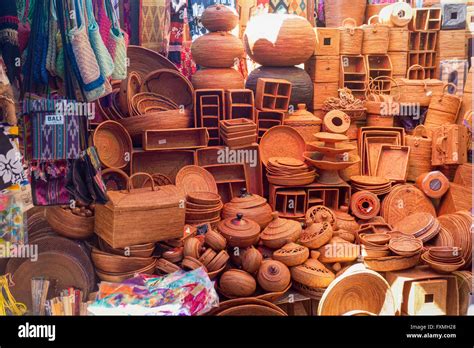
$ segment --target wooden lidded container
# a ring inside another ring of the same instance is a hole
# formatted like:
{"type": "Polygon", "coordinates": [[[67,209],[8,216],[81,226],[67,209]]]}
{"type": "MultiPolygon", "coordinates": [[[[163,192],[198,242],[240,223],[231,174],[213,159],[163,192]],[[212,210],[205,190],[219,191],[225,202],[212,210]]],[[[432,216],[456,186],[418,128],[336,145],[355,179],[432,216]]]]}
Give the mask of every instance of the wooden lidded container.
{"type": "Polygon", "coordinates": [[[292,113],[289,113],[284,120],[283,124],[291,127],[295,129],[304,139],[306,143],[314,141],[314,134],[320,132],[322,120],[307,110],[305,104],[297,104],[297,110],[292,113]]]}

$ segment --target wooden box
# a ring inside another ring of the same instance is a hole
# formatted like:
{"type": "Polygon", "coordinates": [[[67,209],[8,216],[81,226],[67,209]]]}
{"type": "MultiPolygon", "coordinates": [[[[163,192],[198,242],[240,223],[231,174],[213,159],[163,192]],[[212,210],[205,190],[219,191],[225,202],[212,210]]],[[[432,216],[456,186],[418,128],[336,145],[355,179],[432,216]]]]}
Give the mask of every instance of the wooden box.
{"type": "Polygon", "coordinates": [[[308,74],[313,82],[320,82],[324,83],[337,82],[339,81],[340,67],[340,63],[339,56],[312,56],[305,64],[305,69],[308,74]]]}
{"type": "Polygon", "coordinates": [[[257,81],[255,97],[255,107],[260,110],[273,111],[273,110],[286,112],[288,110],[292,87],[292,85],[288,80],[265,78],[259,78],[257,81]]]}
{"type": "Polygon", "coordinates": [[[467,127],[460,125],[444,125],[433,129],[432,142],[432,166],[462,164],[467,161],[467,146],[468,140],[467,127]]]}
{"type": "Polygon", "coordinates": [[[465,35],[465,30],[441,30],[439,33],[438,54],[440,60],[456,59],[467,59],[467,53],[465,35]]]}
{"type": "Polygon", "coordinates": [[[329,83],[314,83],[314,88],[313,107],[315,110],[319,110],[323,109],[324,103],[327,98],[334,97],[338,97],[338,93],[339,85],[337,82],[333,82],[329,83]]]}
{"type": "Polygon", "coordinates": [[[219,121],[225,119],[226,106],[225,105],[225,95],[223,89],[196,89],[194,93],[194,109],[195,127],[207,127],[209,134],[209,145],[215,145],[219,144],[219,121]]]}
{"type": "Polygon", "coordinates": [[[438,279],[434,280],[423,280],[411,282],[408,291],[408,298],[406,312],[409,315],[446,315],[447,307],[447,293],[448,281],[444,279],[438,279]]]}
{"type": "Polygon", "coordinates": [[[148,130],[143,132],[143,149],[147,151],[152,150],[161,150],[184,149],[192,149],[206,147],[208,144],[209,138],[209,134],[206,128],[190,128],[188,129],[155,130],[148,130]]]}
{"type": "Polygon", "coordinates": [[[315,28],[316,36],[316,43],[314,55],[318,56],[335,56],[339,55],[340,43],[340,32],[338,28],[315,28]]]}
{"type": "Polygon", "coordinates": [[[182,237],[185,223],[185,193],[173,185],[166,185],[154,190],[150,187],[125,191],[108,191],[109,201],[104,205],[97,205],[95,212],[95,233],[114,248],[123,248],[135,245],[173,239],[182,237]]]}
{"type": "Polygon", "coordinates": [[[456,184],[467,186],[472,186],[472,180],[473,164],[471,163],[465,163],[461,165],[456,169],[455,176],[453,182],[456,184]]]}
{"type": "Polygon", "coordinates": [[[418,8],[414,10],[414,14],[410,23],[409,24],[409,29],[412,31],[441,30],[441,8],[418,8]]]}
{"type": "Polygon", "coordinates": [[[365,92],[368,79],[368,73],[366,64],[364,56],[350,56],[342,55],[341,58],[341,71],[339,84],[341,88],[344,87],[351,89],[352,93],[357,96],[365,95],[365,92]]]}

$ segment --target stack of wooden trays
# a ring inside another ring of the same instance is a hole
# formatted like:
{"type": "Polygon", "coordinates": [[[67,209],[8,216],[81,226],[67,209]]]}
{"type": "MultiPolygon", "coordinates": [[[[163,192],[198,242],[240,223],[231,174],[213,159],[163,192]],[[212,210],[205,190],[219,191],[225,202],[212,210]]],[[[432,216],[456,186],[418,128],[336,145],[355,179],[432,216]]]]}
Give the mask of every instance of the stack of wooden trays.
{"type": "Polygon", "coordinates": [[[394,229],[402,232],[408,234],[410,234],[423,241],[426,242],[435,237],[439,233],[441,225],[437,218],[430,214],[421,212],[419,213],[415,213],[404,218],[400,220],[393,225],[394,229]]]}
{"type": "Polygon", "coordinates": [[[359,175],[355,176],[350,177],[352,187],[354,191],[368,191],[373,193],[379,196],[389,193],[391,189],[392,185],[390,180],[382,177],[374,176],[359,175]]]}
{"type": "Polygon", "coordinates": [[[246,118],[236,118],[238,119],[226,120],[220,122],[220,136],[225,144],[230,147],[243,147],[251,145],[257,141],[257,125],[253,121],[246,118]]]}
{"type": "Polygon", "coordinates": [[[267,166],[267,177],[269,182],[276,185],[288,186],[307,185],[312,183],[316,177],[316,171],[300,160],[288,157],[270,157],[267,166]]]}
{"type": "Polygon", "coordinates": [[[215,193],[209,192],[191,192],[187,194],[186,205],[186,223],[194,225],[208,222],[211,223],[217,223],[220,219],[220,214],[223,204],[219,195],[215,193]]]}

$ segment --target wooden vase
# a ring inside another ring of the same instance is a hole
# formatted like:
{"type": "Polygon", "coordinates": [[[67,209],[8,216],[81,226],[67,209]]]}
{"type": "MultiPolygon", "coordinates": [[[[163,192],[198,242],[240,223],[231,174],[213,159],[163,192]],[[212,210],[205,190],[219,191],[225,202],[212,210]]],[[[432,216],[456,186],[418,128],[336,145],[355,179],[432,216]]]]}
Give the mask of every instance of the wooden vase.
{"type": "Polygon", "coordinates": [[[244,80],[242,76],[239,72],[232,68],[205,68],[207,69],[198,70],[192,77],[192,83],[195,89],[244,89],[244,80]]]}
{"type": "Polygon", "coordinates": [[[192,56],[196,64],[204,67],[219,68],[228,68],[234,66],[236,59],[240,59],[244,54],[244,48],[240,39],[229,33],[223,32],[217,32],[204,35],[194,41],[191,47],[192,56]]]}
{"type": "Polygon", "coordinates": [[[313,91],[313,84],[309,75],[305,70],[295,67],[261,67],[256,69],[247,77],[246,88],[251,89],[255,92],[258,78],[269,78],[286,80],[292,83],[292,88],[291,92],[290,103],[296,111],[298,104],[312,105],[313,91]]]}
{"type": "Polygon", "coordinates": [[[247,54],[256,62],[262,65],[269,66],[290,66],[304,63],[314,52],[316,40],[316,35],[310,23],[304,18],[296,15],[282,14],[264,14],[252,18],[248,24],[243,39],[247,54]]]}

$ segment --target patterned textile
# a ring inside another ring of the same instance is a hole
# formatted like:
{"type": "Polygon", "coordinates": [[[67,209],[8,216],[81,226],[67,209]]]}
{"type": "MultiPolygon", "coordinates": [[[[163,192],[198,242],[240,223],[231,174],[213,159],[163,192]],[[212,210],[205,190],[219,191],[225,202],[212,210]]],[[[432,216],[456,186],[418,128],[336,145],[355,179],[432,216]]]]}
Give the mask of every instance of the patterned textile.
{"type": "Polygon", "coordinates": [[[187,0],[170,0],[170,15],[171,21],[170,26],[170,30],[169,49],[168,58],[179,67],[181,64],[181,55],[182,45],[184,37],[184,19],[186,15],[187,9],[187,0]]]}
{"type": "Polygon", "coordinates": [[[31,116],[31,130],[32,134],[31,138],[32,144],[32,159],[37,160],[49,160],[78,159],[84,145],[83,138],[87,131],[86,117],[82,116],[66,116],[61,114],[57,115],[53,113],[33,113],[31,116]]]}
{"type": "Polygon", "coordinates": [[[1,127],[0,130],[0,190],[7,189],[13,185],[22,183],[27,179],[24,171],[21,153],[20,154],[18,143],[18,127],[1,127]]]}
{"type": "Polygon", "coordinates": [[[270,0],[269,5],[269,13],[282,13],[295,14],[307,18],[308,14],[307,13],[308,6],[307,5],[307,0],[270,0]]]}
{"type": "MultiPolygon", "coordinates": [[[[453,83],[457,86],[456,95],[461,96],[463,95],[465,80],[466,82],[468,67],[468,60],[454,59],[452,60],[445,60],[441,61],[440,66],[440,78],[445,84],[449,83],[453,83]]],[[[449,92],[453,94],[453,92],[450,87],[449,92]]]]}
{"type": "Polygon", "coordinates": [[[36,163],[34,162],[30,164],[31,173],[31,180],[30,178],[33,200],[34,205],[39,206],[57,205],[70,203],[70,195],[66,189],[67,179],[69,168],[67,161],[54,161],[50,162],[36,163]]]}
{"type": "Polygon", "coordinates": [[[13,83],[18,78],[19,80],[20,69],[16,63],[16,59],[20,56],[18,37],[18,26],[19,22],[16,3],[16,0],[0,0],[0,55],[2,56],[6,66],[9,80],[13,83]]]}
{"type": "Polygon", "coordinates": [[[180,72],[189,79],[191,79],[192,75],[196,72],[197,68],[192,58],[191,51],[191,46],[192,42],[188,41],[183,43],[181,53],[181,64],[179,68],[180,72]]]}
{"type": "Polygon", "coordinates": [[[141,6],[139,23],[140,45],[165,55],[167,55],[170,36],[170,10],[171,0],[141,0],[141,6]]]}
{"type": "Polygon", "coordinates": [[[24,244],[25,240],[25,234],[23,216],[23,210],[21,201],[19,198],[18,189],[17,192],[9,192],[5,194],[0,194],[0,243],[8,242],[14,244],[24,244]]]}

